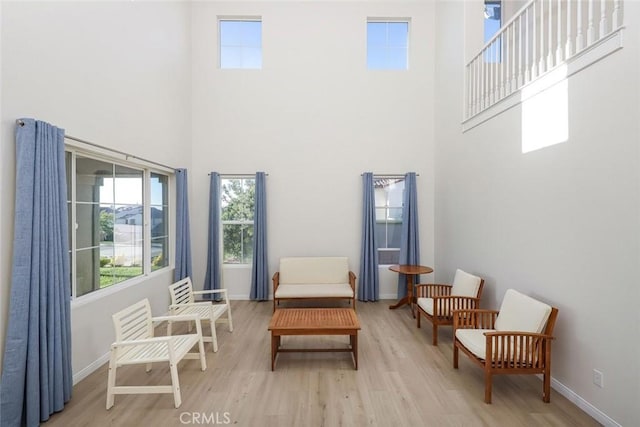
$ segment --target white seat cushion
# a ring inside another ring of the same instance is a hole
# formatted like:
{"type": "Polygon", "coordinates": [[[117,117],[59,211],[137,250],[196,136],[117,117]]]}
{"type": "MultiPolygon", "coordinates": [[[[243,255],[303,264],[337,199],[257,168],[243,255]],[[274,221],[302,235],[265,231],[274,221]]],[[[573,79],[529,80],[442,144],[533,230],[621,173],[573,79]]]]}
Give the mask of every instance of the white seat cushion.
{"type": "Polygon", "coordinates": [[[486,339],[485,332],[491,332],[494,330],[486,329],[456,329],[456,339],[475,355],[479,358],[484,360],[486,356],[486,339]]]}
{"type": "Polygon", "coordinates": [[[334,284],[329,283],[325,284],[306,284],[302,285],[298,284],[283,284],[279,285],[275,293],[275,298],[316,298],[339,297],[346,297],[350,298],[354,296],[354,293],[350,285],[345,283],[339,284],[334,284]]]}
{"type": "Polygon", "coordinates": [[[423,310],[428,314],[432,316],[433,316],[433,299],[431,298],[418,298],[416,304],[423,310]]]}
{"type": "Polygon", "coordinates": [[[481,281],[481,278],[470,274],[463,271],[458,268],[455,274],[453,283],[451,291],[451,295],[458,296],[477,297],[477,296],[481,281]]]}
{"type": "Polygon", "coordinates": [[[544,329],[550,314],[552,310],[550,306],[512,289],[508,289],[505,295],[495,323],[495,327],[497,331],[516,331],[536,333],[541,333],[544,329]]]}

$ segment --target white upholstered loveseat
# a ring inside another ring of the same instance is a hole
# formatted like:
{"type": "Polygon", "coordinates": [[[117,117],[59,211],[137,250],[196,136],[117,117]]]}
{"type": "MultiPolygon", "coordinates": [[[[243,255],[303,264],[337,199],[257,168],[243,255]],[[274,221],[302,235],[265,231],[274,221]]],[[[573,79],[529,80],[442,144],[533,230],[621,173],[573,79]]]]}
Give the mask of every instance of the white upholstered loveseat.
{"type": "Polygon", "coordinates": [[[281,300],[332,299],[348,299],[355,310],[355,285],[356,277],[354,273],[350,271],[347,257],[286,257],[280,259],[279,270],[273,275],[274,297],[274,311],[281,300]]]}

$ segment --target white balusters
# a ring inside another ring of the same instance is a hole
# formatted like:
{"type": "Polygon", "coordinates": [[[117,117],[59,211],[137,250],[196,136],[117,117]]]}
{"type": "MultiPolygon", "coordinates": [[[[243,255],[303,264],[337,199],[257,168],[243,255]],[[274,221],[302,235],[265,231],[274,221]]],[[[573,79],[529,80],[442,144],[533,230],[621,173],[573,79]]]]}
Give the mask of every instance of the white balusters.
{"type": "Polygon", "coordinates": [[[600,38],[604,37],[608,32],[607,29],[607,25],[606,6],[607,4],[605,0],[600,0],[600,17],[599,34],[600,38]]]}
{"type": "Polygon", "coordinates": [[[593,44],[595,40],[595,36],[594,17],[593,18],[594,10],[593,12],[594,6],[594,0],[588,0],[588,16],[587,39],[587,44],[589,45],[593,44]]]}
{"type": "Polygon", "coordinates": [[[613,4],[612,21],[612,31],[614,31],[618,29],[621,25],[621,12],[620,5],[621,1],[619,0],[614,0],[613,4]]]}
{"type": "MultiPolygon", "coordinates": [[[[566,33],[565,54],[565,58],[569,58],[573,54],[572,47],[572,31],[571,33],[572,27],[571,25],[572,21],[572,0],[567,0],[566,3],[567,7],[567,11],[566,13],[567,17],[566,22],[566,33]]],[[[579,3],[582,0],[578,0],[579,3]]]]}
{"type": "Polygon", "coordinates": [[[576,56],[623,26],[622,0],[531,0],[517,14],[509,19],[498,32],[466,66],[466,103],[465,114],[468,118],[480,113],[515,92],[535,79],[576,56]]]}
{"type": "Polygon", "coordinates": [[[580,51],[583,49],[584,45],[583,22],[582,8],[583,0],[577,0],[576,23],[576,51],[580,51]]]}

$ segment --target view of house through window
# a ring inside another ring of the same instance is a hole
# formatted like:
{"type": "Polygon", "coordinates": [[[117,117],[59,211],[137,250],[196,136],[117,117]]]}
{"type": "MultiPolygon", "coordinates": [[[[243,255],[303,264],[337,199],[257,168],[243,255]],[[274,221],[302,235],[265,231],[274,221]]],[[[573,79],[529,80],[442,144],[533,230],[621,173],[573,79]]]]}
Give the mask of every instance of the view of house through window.
{"type": "Polygon", "coordinates": [[[408,52],[409,20],[385,20],[369,19],[367,22],[367,68],[371,70],[404,70],[408,69],[408,52]]]}
{"type": "MultiPolygon", "coordinates": [[[[485,0],[484,5],[484,42],[487,43],[500,30],[502,21],[501,4],[501,0],[485,0]]],[[[485,62],[501,62],[501,40],[497,39],[493,46],[493,48],[485,53],[485,62]]]]}
{"type": "Polygon", "coordinates": [[[155,270],[169,265],[167,256],[168,240],[168,176],[138,168],[119,164],[70,151],[66,155],[70,242],[72,296],[76,298],[147,273],[144,269],[155,270]],[[145,204],[145,191],[151,191],[151,205],[145,204]],[[150,232],[145,231],[146,217],[150,217],[150,232]]]}
{"type": "Polygon", "coordinates": [[[260,18],[254,18],[250,19],[219,19],[219,52],[220,68],[225,69],[262,69],[262,23],[260,18]]]}
{"type": "Polygon", "coordinates": [[[255,188],[255,178],[243,177],[241,178],[221,178],[221,215],[223,242],[223,264],[251,264],[253,252],[254,220],[255,188]]]}
{"type": "Polygon", "coordinates": [[[376,238],[378,247],[379,263],[381,265],[399,264],[400,243],[402,226],[403,210],[404,176],[392,177],[376,177],[374,174],[374,184],[376,219],[376,238]]]}

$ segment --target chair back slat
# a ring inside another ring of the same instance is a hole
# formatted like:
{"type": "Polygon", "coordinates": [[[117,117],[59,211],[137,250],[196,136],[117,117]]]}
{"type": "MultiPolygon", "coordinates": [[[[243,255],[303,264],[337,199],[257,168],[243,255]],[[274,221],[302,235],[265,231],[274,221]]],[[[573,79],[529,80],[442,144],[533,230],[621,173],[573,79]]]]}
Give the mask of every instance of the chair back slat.
{"type": "Polygon", "coordinates": [[[124,341],[148,338],[153,336],[153,329],[151,319],[151,311],[148,299],[145,299],[127,308],[116,313],[112,316],[113,320],[116,337],[116,341],[124,341]]]}
{"type": "Polygon", "coordinates": [[[186,278],[182,280],[173,284],[169,288],[171,299],[171,305],[193,303],[195,300],[193,296],[193,287],[190,278],[186,278]]]}

